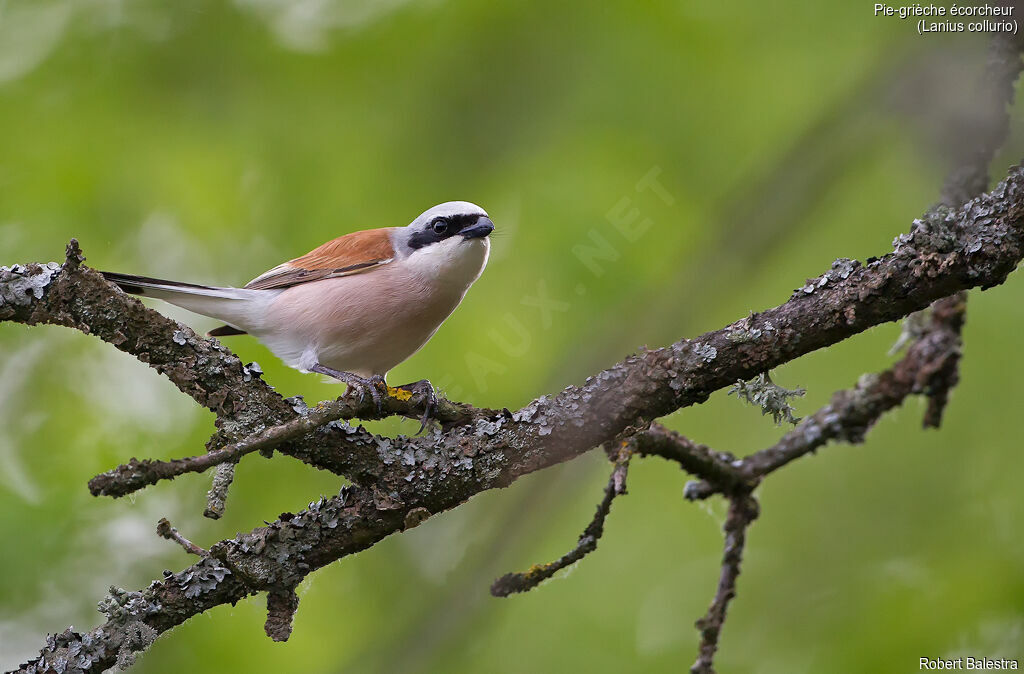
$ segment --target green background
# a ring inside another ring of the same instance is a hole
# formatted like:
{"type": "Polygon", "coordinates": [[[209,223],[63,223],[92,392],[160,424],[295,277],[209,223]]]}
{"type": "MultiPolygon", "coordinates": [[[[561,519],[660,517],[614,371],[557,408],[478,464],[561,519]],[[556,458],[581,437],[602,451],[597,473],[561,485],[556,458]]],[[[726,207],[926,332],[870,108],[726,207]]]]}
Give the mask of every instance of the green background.
{"type": "MultiPolygon", "coordinates": [[[[73,235],[97,268],[208,283],[237,284],[332,237],[360,228],[403,224],[436,202],[462,198],[484,205],[496,224],[491,265],[428,347],[391,373],[393,382],[429,377],[453,398],[510,409],[585,378],[636,349],[699,334],[780,302],[837,258],[878,255],[934,201],[949,162],[946,148],[969,113],[986,46],[978,35],[917,36],[913,23],[873,16],[870,3],[652,2],[557,3],[441,1],[0,0],[0,264],[58,259],[73,235]],[[572,251],[597,236],[609,241],[617,257],[591,270],[572,251]],[[626,206],[651,224],[632,242],[615,229],[608,214],[626,206]],[[635,188],[654,169],[671,198],[635,188]],[[547,314],[532,304],[541,292],[560,303],[547,314]]],[[[597,453],[494,492],[319,572],[303,584],[294,635],[283,645],[263,636],[264,600],[259,597],[194,618],[141,656],[138,672],[664,672],[685,670],[696,656],[696,629],[716,584],[724,508],[683,502],[684,473],[658,459],[635,461],[597,553],[532,593],[502,600],[487,594],[493,577],[557,557],[572,546],[600,497],[609,467],[597,453]]],[[[785,469],[759,490],[764,514],[750,532],[747,558],[718,659],[723,672],[910,672],[922,656],[1024,657],[1024,563],[1019,335],[1024,328],[1024,282],[1014,274],[1003,287],[971,295],[962,376],[941,431],[921,431],[918,398],[882,420],[863,447],[832,447],[785,469]]],[[[197,453],[212,430],[212,416],[134,359],[75,331],[1,324],[0,334],[0,665],[7,669],[36,653],[47,632],[98,625],[95,603],[111,585],[134,589],[191,560],[153,532],[162,515],[203,546],[337,491],[340,480],[284,457],[244,460],[221,522],[201,518],[208,476],[189,476],[117,501],[89,497],[86,479],[133,456],[169,458],[197,453]]],[[[891,323],[776,370],[777,383],[809,389],[796,412],[809,414],[864,372],[884,369],[899,328],[891,323]]],[[[694,439],[741,454],[769,445],[785,430],[723,392],[666,420],[694,439]]],[[[278,391],[313,401],[339,395],[338,387],[288,369],[249,337],[228,341],[246,361],[257,359],[278,391]]],[[[993,164],[997,178],[1024,154],[1024,126],[1015,112],[1013,141],[993,164]]],[[[156,304],[157,308],[204,331],[216,322],[156,304]]],[[[382,432],[415,432],[414,422],[374,424],[382,432]]]]}

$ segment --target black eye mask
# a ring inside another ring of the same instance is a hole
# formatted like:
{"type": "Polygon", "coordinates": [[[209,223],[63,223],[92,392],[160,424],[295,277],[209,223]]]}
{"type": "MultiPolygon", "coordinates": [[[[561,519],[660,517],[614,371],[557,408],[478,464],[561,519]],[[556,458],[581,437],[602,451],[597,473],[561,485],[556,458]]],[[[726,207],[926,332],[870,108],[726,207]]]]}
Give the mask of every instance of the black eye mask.
{"type": "Polygon", "coordinates": [[[463,229],[476,223],[483,214],[464,214],[434,218],[423,229],[413,232],[408,241],[409,249],[416,250],[432,244],[439,242],[459,233],[463,229]]]}

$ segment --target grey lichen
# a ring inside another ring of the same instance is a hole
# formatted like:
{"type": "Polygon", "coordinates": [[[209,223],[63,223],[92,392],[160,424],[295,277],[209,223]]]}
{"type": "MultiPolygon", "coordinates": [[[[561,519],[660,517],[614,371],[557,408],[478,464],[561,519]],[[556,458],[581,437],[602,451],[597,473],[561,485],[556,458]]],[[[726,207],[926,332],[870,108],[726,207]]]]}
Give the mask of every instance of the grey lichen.
{"type": "MultiPolygon", "coordinates": [[[[922,218],[913,220],[910,232],[897,236],[893,242],[894,252],[899,256],[915,256],[922,252],[951,253],[957,248],[957,236],[956,227],[958,220],[956,212],[940,205],[928,213],[922,218]]],[[[989,224],[980,220],[977,224],[989,224]]]]}
{"type": "Polygon", "coordinates": [[[119,668],[125,669],[134,663],[135,655],[149,647],[158,636],[157,631],[144,622],[146,618],[160,612],[161,605],[141,592],[131,592],[112,586],[108,595],[98,603],[98,610],[108,618],[106,624],[90,632],[80,634],[69,628],[62,633],[47,636],[46,645],[38,658],[22,665],[19,671],[29,674],[42,674],[46,673],[71,674],[95,670],[97,663],[108,662],[116,650],[116,663],[119,668]]]}
{"type": "Polygon", "coordinates": [[[251,381],[254,377],[258,377],[264,373],[260,365],[256,361],[243,366],[243,380],[247,382],[251,381]]]}
{"type": "Polygon", "coordinates": [[[710,344],[700,343],[694,343],[692,349],[693,353],[705,363],[710,363],[716,358],[718,353],[716,348],[710,344]]]}
{"type": "Polygon", "coordinates": [[[706,482],[695,480],[690,480],[684,486],[683,495],[686,500],[691,501],[695,501],[700,500],[705,497],[708,488],[706,482]]]}
{"type": "Polygon", "coordinates": [[[141,592],[131,592],[111,586],[108,596],[98,603],[98,610],[107,616],[108,622],[103,629],[112,643],[119,643],[117,652],[116,663],[119,669],[126,670],[135,663],[136,655],[150,647],[158,636],[157,631],[143,621],[146,617],[158,613],[161,609],[159,602],[153,601],[141,592]]]}
{"type": "Polygon", "coordinates": [[[512,415],[512,420],[516,422],[523,423],[529,422],[538,426],[538,434],[542,436],[550,435],[554,429],[554,425],[562,419],[550,414],[551,400],[548,395],[544,395],[512,415]]]}
{"type": "Polygon", "coordinates": [[[817,283],[818,279],[808,279],[804,285],[794,291],[794,295],[801,293],[808,294],[812,294],[817,287],[817,283]]]}
{"type": "Polygon", "coordinates": [[[8,267],[0,267],[0,319],[9,317],[14,315],[14,307],[28,306],[32,301],[40,299],[56,274],[60,271],[61,266],[53,261],[45,264],[15,265],[8,267]]]}
{"type": "Polygon", "coordinates": [[[729,395],[736,395],[750,404],[761,408],[763,415],[771,415],[777,425],[781,425],[782,421],[795,425],[800,419],[794,416],[794,409],[789,403],[790,398],[803,396],[806,392],[804,388],[789,390],[775,384],[767,373],[763,373],[748,381],[739,380],[729,391],[729,395]]]}
{"type": "Polygon", "coordinates": [[[819,277],[807,280],[805,285],[795,290],[792,297],[812,294],[817,290],[826,286],[831,283],[835,284],[840,281],[847,279],[856,270],[861,266],[859,261],[847,258],[838,258],[833,262],[829,271],[819,277]]]}
{"type": "Polygon", "coordinates": [[[155,629],[140,621],[135,621],[125,626],[123,634],[123,639],[119,648],[116,660],[116,665],[121,671],[126,670],[135,664],[137,655],[150,647],[155,641],[158,635],[155,629]]]}
{"type": "Polygon", "coordinates": [[[289,404],[295,412],[301,416],[306,416],[310,410],[302,395],[296,395],[296,396],[285,398],[285,402],[289,404]]]}
{"type": "Polygon", "coordinates": [[[346,420],[340,419],[328,423],[323,426],[324,429],[343,432],[346,435],[357,435],[361,433],[365,430],[362,426],[354,426],[346,420]]]}
{"type": "Polygon", "coordinates": [[[513,421],[518,422],[531,422],[537,420],[538,415],[543,416],[543,408],[548,401],[548,396],[543,395],[525,407],[515,412],[512,417],[513,421]]]}
{"type": "Polygon", "coordinates": [[[339,499],[329,499],[322,496],[319,500],[309,503],[307,509],[295,515],[288,520],[290,525],[301,529],[311,524],[317,525],[332,529],[337,527],[345,502],[348,496],[347,491],[343,489],[339,494],[339,499]]]}
{"type": "Polygon", "coordinates": [[[479,419],[475,421],[474,430],[474,434],[478,436],[493,436],[500,431],[506,419],[505,417],[498,417],[495,419],[479,419]]]}
{"type": "Polygon", "coordinates": [[[746,343],[756,341],[764,337],[771,340],[775,335],[775,328],[771,321],[765,321],[759,328],[756,321],[758,315],[752,312],[747,317],[728,326],[726,336],[731,343],[738,344],[746,343]]]}
{"type": "Polygon", "coordinates": [[[146,617],[152,614],[159,612],[161,608],[159,603],[148,598],[142,592],[131,592],[111,585],[108,595],[101,600],[97,605],[99,612],[105,615],[110,623],[123,625],[146,617]]]}
{"type": "Polygon", "coordinates": [[[101,630],[83,634],[79,634],[69,627],[65,632],[46,636],[46,644],[38,658],[22,665],[19,671],[29,674],[41,674],[55,672],[59,674],[70,674],[88,671],[93,668],[94,664],[105,659],[106,651],[105,635],[101,630]]]}
{"type": "Polygon", "coordinates": [[[218,465],[215,469],[214,477],[207,495],[207,506],[203,515],[212,519],[219,519],[225,513],[227,494],[235,475],[235,464],[230,462],[218,465]]]}
{"type": "Polygon", "coordinates": [[[194,598],[216,589],[220,582],[232,572],[212,557],[207,557],[186,570],[174,576],[174,580],[184,592],[186,598],[194,598]]]}
{"type": "Polygon", "coordinates": [[[754,341],[760,338],[763,334],[761,329],[757,328],[747,328],[740,326],[733,326],[726,335],[730,342],[738,344],[754,341]]]}
{"type": "Polygon", "coordinates": [[[382,437],[376,446],[378,455],[382,463],[387,466],[394,464],[396,460],[401,460],[403,456],[402,448],[395,446],[396,441],[390,438],[382,437]]]}
{"type": "Polygon", "coordinates": [[[860,265],[858,261],[847,258],[838,258],[833,263],[830,270],[827,274],[831,280],[842,279],[848,278],[860,265]]]}

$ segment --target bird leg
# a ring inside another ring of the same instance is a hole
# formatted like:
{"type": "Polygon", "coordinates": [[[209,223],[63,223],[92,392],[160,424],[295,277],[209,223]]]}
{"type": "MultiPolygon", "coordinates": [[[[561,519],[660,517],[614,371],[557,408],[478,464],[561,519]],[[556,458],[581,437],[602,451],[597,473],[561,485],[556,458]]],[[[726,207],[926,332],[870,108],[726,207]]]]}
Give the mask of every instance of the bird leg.
{"type": "Polygon", "coordinates": [[[386,384],[384,378],[380,375],[374,375],[369,378],[364,378],[349,372],[336,370],[317,363],[311,367],[310,371],[326,375],[346,383],[350,389],[358,389],[360,402],[364,402],[366,393],[368,389],[375,404],[378,414],[383,415],[384,408],[381,394],[382,390],[386,391],[386,384]]]}
{"type": "Polygon", "coordinates": [[[402,385],[396,388],[408,390],[414,393],[422,394],[426,400],[424,413],[421,419],[421,426],[417,435],[423,432],[429,420],[435,416],[438,407],[436,391],[429,380],[424,379],[416,382],[402,385]]]}

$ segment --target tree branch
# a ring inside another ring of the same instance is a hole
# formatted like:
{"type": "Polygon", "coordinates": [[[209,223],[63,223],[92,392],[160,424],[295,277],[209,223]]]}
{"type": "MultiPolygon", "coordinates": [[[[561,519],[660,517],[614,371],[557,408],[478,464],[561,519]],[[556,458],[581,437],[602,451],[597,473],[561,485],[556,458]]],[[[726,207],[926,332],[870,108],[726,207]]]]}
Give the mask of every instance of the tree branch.
{"type": "MultiPolygon", "coordinates": [[[[188,472],[203,472],[211,467],[237,461],[248,454],[278,447],[284,443],[315,431],[328,424],[342,419],[369,418],[394,414],[414,418],[422,404],[421,395],[395,388],[389,388],[389,396],[384,399],[383,413],[379,413],[371,400],[355,401],[346,397],[322,402],[312,409],[300,409],[299,415],[288,421],[246,437],[240,441],[198,456],[167,461],[133,459],[128,463],[96,476],[89,481],[90,492],[95,496],[103,495],[121,497],[166,479],[172,479],[188,472]]],[[[464,423],[482,412],[469,406],[437,398],[436,420],[446,423],[464,423]]]]}
{"type": "MultiPolygon", "coordinates": [[[[879,374],[864,374],[853,388],[836,392],[829,404],[804,419],[774,445],[731,464],[734,482],[740,485],[756,485],[767,475],[801,457],[814,452],[833,441],[857,444],[864,442],[867,433],[883,414],[900,405],[911,394],[929,395],[938,386],[948,385],[950,365],[958,359],[961,351],[960,328],[965,297],[958,294],[935,303],[927,330],[909,349],[907,353],[894,367],[879,374]]],[[[716,493],[729,493],[733,485],[694,469],[686,456],[680,456],[683,449],[677,446],[674,450],[661,448],[647,452],[678,461],[689,472],[703,479],[687,485],[686,496],[692,500],[704,499],[716,493]]]]}
{"type": "MultiPolygon", "coordinates": [[[[504,441],[515,447],[535,446],[557,462],[615,436],[641,419],[650,420],[706,399],[712,392],[884,322],[896,320],[960,289],[1000,285],[1020,260],[1024,237],[1021,226],[1024,174],[1018,166],[993,191],[958,210],[946,210],[915,222],[911,232],[898,238],[895,251],[865,264],[839,259],[828,272],[802,286],[787,303],[702,336],[634,356],[591,379],[584,387],[571,387],[554,398],[541,398],[514,416],[482,412],[475,422],[498,425],[494,435],[470,433],[467,442],[494,447],[504,441]]],[[[33,266],[0,272],[0,289],[20,301],[0,303],[0,318],[33,324],[42,322],[73,326],[98,336],[150,363],[202,403],[222,412],[218,424],[232,427],[238,439],[295,418],[299,413],[256,377],[245,374],[239,360],[214,341],[181,334],[181,327],[110,287],[94,272],[86,268],[33,266]],[[169,339],[177,332],[184,345],[169,339]]],[[[281,446],[281,451],[360,482],[391,478],[385,456],[397,446],[424,450],[438,445],[436,434],[415,441],[382,439],[359,429],[324,427],[281,446]]]]}
{"type": "MultiPolygon", "coordinates": [[[[951,153],[954,157],[954,168],[947,177],[940,194],[940,204],[946,207],[957,207],[983,193],[987,188],[990,178],[989,168],[995,155],[1009,135],[1010,113],[1014,98],[1015,85],[1024,64],[1021,59],[1022,42],[1017,36],[997,33],[990,42],[986,67],[981,79],[974,108],[976,115],[968,129],[951,129],[947,135],[955,145],[951,153]]],[[[958,383],[960,353],[956,352],[948,359],[927,393],[929,401],[924,420],[924,428],[939,428],[950,391],[958,383]]],[[[947,326],[959,336],[966,316],[966,292],[962,292],[947,301],[959,308],[955,321],[947,321],[947,326]]],[[[934,308],[939,311],[944,310],[937,303],[934,308]]]]}

